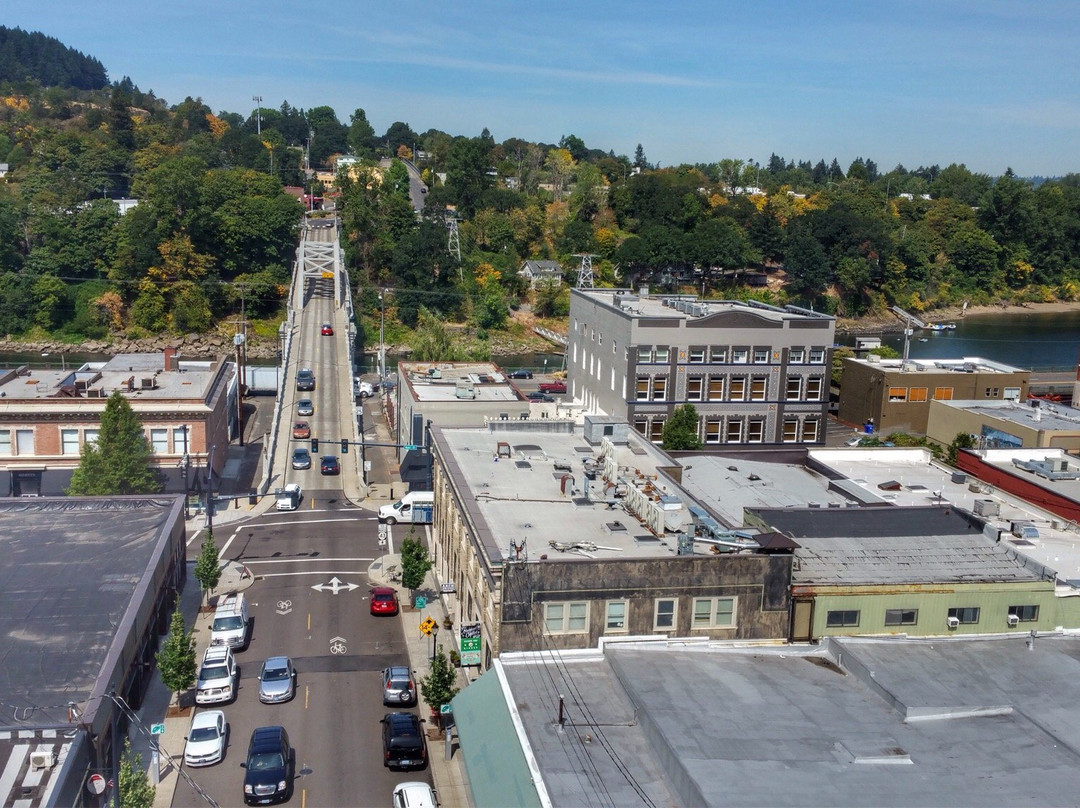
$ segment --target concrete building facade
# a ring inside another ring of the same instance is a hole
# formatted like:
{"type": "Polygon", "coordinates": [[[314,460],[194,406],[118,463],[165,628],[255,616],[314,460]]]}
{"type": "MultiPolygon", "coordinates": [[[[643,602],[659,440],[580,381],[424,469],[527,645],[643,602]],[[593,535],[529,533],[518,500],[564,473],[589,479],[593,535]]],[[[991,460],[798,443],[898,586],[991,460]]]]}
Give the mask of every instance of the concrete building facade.
{"type": "Polygon", "coordinates": [[[914,360],[884,359],[871,355],[865,358],[845,359],[838,414],[839,421],[857,425],[872,422],[875,431],[884,434],[900,431],[923,435],[927,433],[931,401],[961,400],[987,402],[1024,401],[1028,394],[1030,371],[977,357],[938,360],[926,359],[914,360]]]}
{"type": "Polygon", "coordinates": [[[1031,398],[1027,402],[1007,401],[931,401],[926,432],[927,438],[941,445],[950,445],[958,433],[974,435],[981,447],[990,449],[1037,448],[1059,449],[1075,453],[1080,451],[1080,410],[1031,398]]]}
{"type": "Polygon", "coordinates": [[[589,411],[626,419],[634,428],[654,443],[660,442],[664,425],[678,405],[692,403],[699,415],[699,434],[704,444],[822,444],[824,439],[835,323],[832,317],[793,307],[779,308],[754,302],[702,301],[684,296],[649,297],[624,290],[574,289],[571,293],[568,351],[569,393],[589,411]]]}

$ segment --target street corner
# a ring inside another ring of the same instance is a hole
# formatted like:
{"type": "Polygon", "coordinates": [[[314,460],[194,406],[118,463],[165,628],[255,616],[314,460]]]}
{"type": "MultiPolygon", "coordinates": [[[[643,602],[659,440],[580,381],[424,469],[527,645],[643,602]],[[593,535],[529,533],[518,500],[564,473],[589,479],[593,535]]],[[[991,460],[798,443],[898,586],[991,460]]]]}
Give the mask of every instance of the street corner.
{"type": "Polygon", "coordinates": [[[242,591],[250,587],[254,582],[254,576],[246,565],[236,561],[228,561],[221,567],[221,576],[215,591],[221,593],[242,591]]]}
{"type": "Polygon", "coordinates": [[[390,586],[401,590],[401,560],[400,555],[395,553],[381,556],[369,565],[367,574],[370,586],[390,586]]]}

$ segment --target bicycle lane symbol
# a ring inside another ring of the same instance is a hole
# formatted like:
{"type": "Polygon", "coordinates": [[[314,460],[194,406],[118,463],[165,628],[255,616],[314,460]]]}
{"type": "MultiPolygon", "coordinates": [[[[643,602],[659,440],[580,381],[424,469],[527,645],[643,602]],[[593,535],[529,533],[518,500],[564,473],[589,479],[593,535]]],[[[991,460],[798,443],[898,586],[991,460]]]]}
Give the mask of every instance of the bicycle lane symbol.
{"type": "Polygon", "coordinates": [[[330,644],[330,652],[334,655],[343,655],[347,653],[346,638],[336,637],[331,639],[330,644]]]}
{"type": "Polygon", "coordinates": [[[285,615],[291,612],[292,608],[291,600],[278,600],[276,606],[276,612],[280,615],[285,615]]]}

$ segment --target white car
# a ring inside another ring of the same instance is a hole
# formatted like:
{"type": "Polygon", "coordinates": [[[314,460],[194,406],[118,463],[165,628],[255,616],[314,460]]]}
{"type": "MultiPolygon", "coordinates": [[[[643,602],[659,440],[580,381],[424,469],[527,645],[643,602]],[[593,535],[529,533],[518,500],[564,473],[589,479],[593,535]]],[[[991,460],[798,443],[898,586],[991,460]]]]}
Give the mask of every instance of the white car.
{"type": "Polygon", "coordinates": [[[230,646],[212,646],[207,649],[198,675],[196,695],[196,704],[210,704],[233,701],[237,696],[239,673],[230,646]]]}
{"type": "Polygon", "coordinates": [[[282,488],[276,489],[275,493],[276,497],[276,509],[280,511],[291,511],[297,509],[302,498],[302,491],[301,486],[297,483],[289,483],[282,488]]]}
{"type": "Polygon", "coordinates": [[[184,763],[192,767],[212,765],[218,763],[223,759],[228,731],[228,725],[221,710],[211,710],[197,713],[190,728],[184,753],[184,763]]]}
{"type": "Polygon", "coordinates": [[[428,783],[420,781],[411,781],[398,784],[393,791],[393,808],[438,808],[439,804],[435,792],[428,783]]]}

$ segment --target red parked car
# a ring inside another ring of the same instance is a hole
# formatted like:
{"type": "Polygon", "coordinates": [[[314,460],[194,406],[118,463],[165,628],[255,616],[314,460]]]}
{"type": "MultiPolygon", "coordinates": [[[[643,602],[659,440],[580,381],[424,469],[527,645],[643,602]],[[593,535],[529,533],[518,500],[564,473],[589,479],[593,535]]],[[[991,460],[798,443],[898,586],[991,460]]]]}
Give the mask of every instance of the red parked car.
{"type": "Polygon", "coordinates": [[[567,391],[567,386],[565,381],[561,380],[557,380],[550,382],[543,382],[539,384],[539,392],[551,394],[565,394],[567,391]]]}
{"type": "Polygon", "coordinates": [[[397,593],[395,589],[390,587],[373,587],[370,592],[370,613],[374,615],[397,615],[399,610],[399,605],[397,593]]]}

